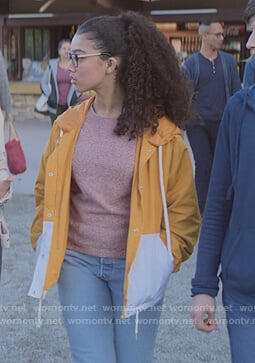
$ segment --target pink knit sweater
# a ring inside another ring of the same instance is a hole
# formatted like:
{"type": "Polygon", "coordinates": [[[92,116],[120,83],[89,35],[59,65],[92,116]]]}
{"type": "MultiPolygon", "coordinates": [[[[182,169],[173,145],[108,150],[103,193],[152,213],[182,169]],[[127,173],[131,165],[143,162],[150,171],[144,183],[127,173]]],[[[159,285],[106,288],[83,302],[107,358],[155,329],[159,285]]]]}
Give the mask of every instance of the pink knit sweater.
{"type": "Polygon", "coordinates": [[[83,253],[100,257],[119,258],[125,258],[126,246],[128,231],[130,208],[130,200],[132,180],[135,161],[136,140],[128,141],[127,136],[117,136],[112,132],[117,122],[116,118],[98,116],[91,107],[88,113],[86,121],[81,131],[74,151],[72,177],[71,196],[71,210],[68,248],[83,253]]]}

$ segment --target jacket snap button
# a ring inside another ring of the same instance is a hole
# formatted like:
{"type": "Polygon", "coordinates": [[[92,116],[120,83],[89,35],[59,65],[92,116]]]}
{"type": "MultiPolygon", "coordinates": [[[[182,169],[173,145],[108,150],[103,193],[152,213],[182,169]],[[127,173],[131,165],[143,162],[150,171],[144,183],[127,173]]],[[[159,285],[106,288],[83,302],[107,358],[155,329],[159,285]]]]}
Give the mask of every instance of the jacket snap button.
{"type": "Polygon", "coordinates": [[[135,233],[139,232],[139,228],[135,228],[134,231],[135,233]]]}
{"type": "Polygon", "coordinates": [[[48,172],[50,173],[47,175],[52,176],[55,174],[53,172],[48,172]]]}
{"type": "Polygon", "coordinates": [[[48,212],[47,217],[51,218],[53,216],[51,215],[53,214],[49,213],[48,212]]]}

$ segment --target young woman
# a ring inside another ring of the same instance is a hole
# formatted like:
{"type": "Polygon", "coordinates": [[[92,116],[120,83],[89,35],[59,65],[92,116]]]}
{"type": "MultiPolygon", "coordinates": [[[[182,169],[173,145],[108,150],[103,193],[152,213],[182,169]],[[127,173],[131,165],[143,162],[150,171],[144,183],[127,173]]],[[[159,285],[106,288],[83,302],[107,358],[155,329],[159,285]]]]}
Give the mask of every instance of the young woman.
{"type": "Polygon", "coordinates": [[[42,159],[35,190],[37,208],[31,230],[32,242],[37,254],[37,262],[30,292],[31,296],[43,298],[45,292],[58,281],[59,292],[74,362],[113,363],[131,363],[152,362],[155,339],[160,316],[160,308],[171,271],[178,271],[182,262],[190,256],[198,235],[200,219],[190,157],[179,127],[188,116],[191,96],[181,73],[175,53],[164,37],[148,19],[134,13],[123,13],[118,16],[104,16],[91,19],[80,26],[72,41],[69,68],[73,84],[78,92],[94,90],[97,95],[77,106],[71,108],[56,120],[42,159]]]}
{"type": "Polygon", "coordinates": [[[69,62],[68,57],[68,52],[70,51],[70,47],[71,43],[69,39],[62,39],[58,45],[58,49],[59,57],[50,60],[49,64],[44,73],[43,77],[41,81],[41,87],[42,91],[48,98],[48,109],[50,116],[52,125],[55,120],[57,116],[64,112],[69,106],[77,103],[78,95],[75,90],[74,86],[72,85],[71,80],[70,73],[68,67],[69,62]]]}

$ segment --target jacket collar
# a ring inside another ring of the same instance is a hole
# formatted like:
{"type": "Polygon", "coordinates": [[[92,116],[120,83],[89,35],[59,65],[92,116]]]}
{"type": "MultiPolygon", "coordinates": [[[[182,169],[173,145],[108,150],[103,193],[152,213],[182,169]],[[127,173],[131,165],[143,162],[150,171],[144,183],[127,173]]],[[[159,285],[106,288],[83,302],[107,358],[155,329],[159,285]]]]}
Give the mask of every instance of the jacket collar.
{"type": "Polygon", "coordinates": [[[78,105],[70,107],[69,107],[67,111],[62,114],[57,118],[56,122],[60,128],[61,129],[65,132],[69,132],[74,129],[80,128],[90,107],[94,100],[95,96],[94,96],[78,105]]]}
{"type": "MultiPolygon", "coordinates": [[[[94,96],[78,105],[71,107],[57,118],[56,122],[61,129],[65,132],[69,132],[74,129],[80,128],[90,107],[96,97],[94,96]]],[[[157,146],[163,145],[167,143],[176,135],[181,135],[181,131],[172,121],[165,117],[162,117],[159,121],[159,125],[155,134],[153,136],[151,133],[151,129],[146,130],[144,135],[150,144],[157,146]]]]}

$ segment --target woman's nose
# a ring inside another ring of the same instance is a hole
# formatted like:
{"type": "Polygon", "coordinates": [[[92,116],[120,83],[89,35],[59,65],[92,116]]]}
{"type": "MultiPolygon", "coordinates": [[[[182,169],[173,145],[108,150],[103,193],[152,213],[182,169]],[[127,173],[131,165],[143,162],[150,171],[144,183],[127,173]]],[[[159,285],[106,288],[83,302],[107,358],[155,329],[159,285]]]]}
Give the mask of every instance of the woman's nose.
{"type": "Polygon", "coordinates": [[[255,48],[255,31],[252,31],[251,35],[250,35],[246,44],[246,47],[249,49],[255,48]]]}

